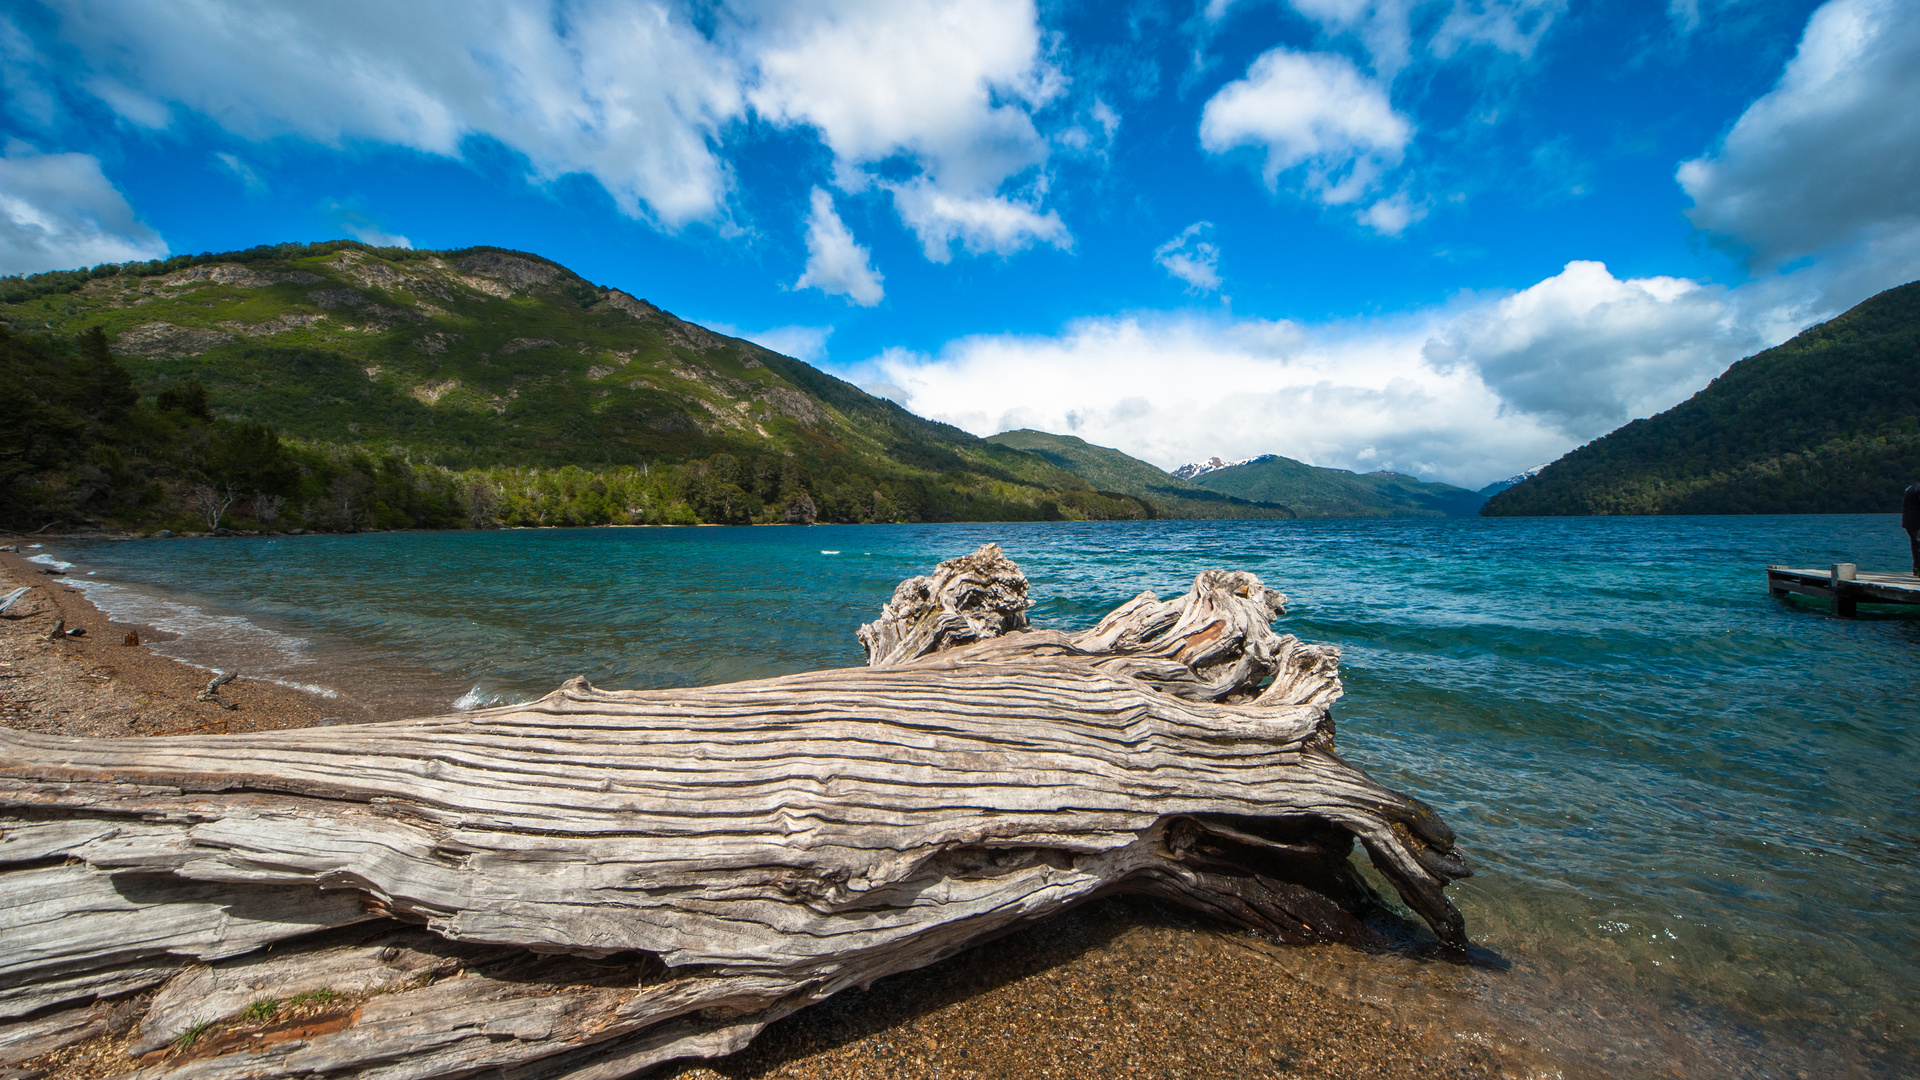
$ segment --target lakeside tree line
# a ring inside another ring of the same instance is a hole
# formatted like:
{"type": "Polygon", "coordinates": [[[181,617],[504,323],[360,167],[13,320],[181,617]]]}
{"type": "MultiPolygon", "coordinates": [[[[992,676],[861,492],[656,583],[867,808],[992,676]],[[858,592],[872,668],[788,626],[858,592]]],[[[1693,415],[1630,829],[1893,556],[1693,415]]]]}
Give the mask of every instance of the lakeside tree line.
{"type": "Polygon", "coordinates": [[[47,526],[187,531],[428,529],[592,525],[923,522],[970,520],[1142,519],[1156,516],[1147,500],[1087,490],[1041,492],[1023,485],[874,470],[844,463],[803,462],[783,455],[717,453],[697,460],[597,466],[446,468],[395,447],[387,450],[284,439],[269,425],[213,414],[204,385],[192,377],[144,398],[97,327],[70,341],[0,329],[0,430],[0,526],[27,532],[47,526]]]}

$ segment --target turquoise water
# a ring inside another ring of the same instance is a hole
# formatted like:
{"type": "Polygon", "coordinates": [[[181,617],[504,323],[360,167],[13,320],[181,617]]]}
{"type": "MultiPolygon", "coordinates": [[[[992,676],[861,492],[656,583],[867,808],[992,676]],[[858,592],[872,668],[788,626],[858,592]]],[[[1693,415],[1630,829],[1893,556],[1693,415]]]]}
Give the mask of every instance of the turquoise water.
{"type": "Polygon", "coordinates": [[[990,539],[1001,543],[1032,580],[1037,625],[1080,628],[1140,590],[1179,593],[1203,567],[1251,570],[1292,598],[1282,630],[1343,647],[1347,697],[1335,710],[1345,757],[1443,810],[1479,872],[1454,890],[1476,939],[1513,963],[1513,1008],[1568,1041],[1652,1059],[1681,1044],[1724,1075],[1909,1075],[1920,1071],[1919,781],[1920,619],[1873,611],[1853,622],[1767,596],[1763,565],[1904,567],[1907,545],[1892,516],[1540,520],[1209,522],[575,530],[49,544],[45,552],[75,562],[107,606],[168,612],[198,661],[358,693],[384,673],[412,712],[535,696],[574,674],[612,688],[691,685],[863,662],[852,630],[873,616],[896,582],[990,539]]]}

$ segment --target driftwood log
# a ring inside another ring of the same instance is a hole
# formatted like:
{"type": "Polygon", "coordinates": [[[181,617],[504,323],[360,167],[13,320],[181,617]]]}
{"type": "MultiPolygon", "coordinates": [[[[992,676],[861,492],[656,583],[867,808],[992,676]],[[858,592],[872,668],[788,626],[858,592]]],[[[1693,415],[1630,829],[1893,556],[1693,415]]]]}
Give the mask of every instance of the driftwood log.
{"type": "Polygon", "coordinates": [[[726,1055],[769,1023],[845,988],[933,962],[1099,894],[1149,893],[1286,941],[1374,942],[1378,899],[1349,860],[1355,842],[1449,951],[1467,949],[1462,920],[1442,889],[1468,872],[1444,823],[1419,801],[1383,788],[1333,754],[1329,706],[1341,693],[1336,650],[1272,632],[1284,599],[1249,574],[1206,571],[1176,600],[1142,594],[1079,635],[1029,628],[1026,578],[993,544],[901,585],[877,622],[859,629],[870,665],[696,689],[604,692],[577,678],[532,703],[429,719],[260,734],[105,740],[0,732],[0,1019],[0,1060],[129,1023],[140,1077],[616,1078],[680,1057],[726,1055]],[[270,1004],[301,996],[341,1004],[276,1026],[270,1004]],[[140,1001],[141,1016],[114,1018],[113,1001],[140,1001]]]}

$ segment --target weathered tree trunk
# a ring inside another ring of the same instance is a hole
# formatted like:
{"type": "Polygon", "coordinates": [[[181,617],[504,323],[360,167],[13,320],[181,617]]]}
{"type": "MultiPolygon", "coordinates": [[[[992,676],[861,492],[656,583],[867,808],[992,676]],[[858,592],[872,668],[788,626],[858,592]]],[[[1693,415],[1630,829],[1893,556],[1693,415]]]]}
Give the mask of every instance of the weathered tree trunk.
{"type": "Polygon", "coordinates": [[[492,1069],[510,1077],[616,1078],[673,1058],[731,1053],[770,1022],[847,987],[924,965],[1100,894],[1159,895],[1287,941],[1370,941],[1374,895],[1348,861],[1354,839],[1451,951],[1467,947],[1462,922],[1442,888],[1468,872],[1445,825],[1423,803],[1383,788],[1333,754],[1329,704],[1340,695],[1336,650],[1273,633],[1284,599],[1249,574],[1207,571],[1177,600],[1138,596],[1080,635],[1027,628],[1025,577],[991,545],[902,585],[878,621],[860,630],[871,665],[689,690],[607,692],[576,678],[537,702],[453,716],[352,727],[169,739],[80,740],[0,731],[0,1016],[34,1016],[14,1034],[79,1029],[92,1001],[164,983],[141,1022],[142,1077],[455,1077],[492,1069]],[[322,989],[344,996],[337,1012],[289,1025],[236,1018],[250,1002],[322,989]],[[166,1048],[182,1031],[198,1036],[185,1050],[166,1048]]]}

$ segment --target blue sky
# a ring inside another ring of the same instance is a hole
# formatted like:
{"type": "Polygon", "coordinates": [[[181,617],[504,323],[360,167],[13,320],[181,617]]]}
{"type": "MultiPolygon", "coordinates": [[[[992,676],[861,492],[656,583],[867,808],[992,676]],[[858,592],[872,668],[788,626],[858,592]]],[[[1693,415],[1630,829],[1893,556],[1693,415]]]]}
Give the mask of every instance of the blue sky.
{"type": "Polygon", "coordinates": [[[355,2],[69,0],[13,3],[0,18],[4,139],[0,170],[0,273],[343,236],[434,249],[488,243],[540,253],[697,321],[751,337],[983,435],[1021,425],[1079,435],[1162,464],[1271,452],[1361,471],[1386,467],[1478,487],[1687,397],[1731,362],[1920,272],[1920,12],[1900,0],[1593,2],[1577,0],[1189,0],[1183,3],[951,3],[355,2]]]}

